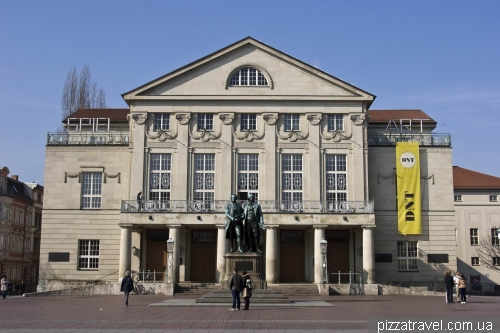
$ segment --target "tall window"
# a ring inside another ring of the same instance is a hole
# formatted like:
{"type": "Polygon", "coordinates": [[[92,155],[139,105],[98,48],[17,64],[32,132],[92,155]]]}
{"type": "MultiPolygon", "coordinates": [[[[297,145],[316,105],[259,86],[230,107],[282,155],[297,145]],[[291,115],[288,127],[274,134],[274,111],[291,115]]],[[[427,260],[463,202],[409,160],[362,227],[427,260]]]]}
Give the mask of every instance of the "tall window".
{"type": "Polygon", "coordinates": [[[149,199],[153,200],[168,201],[170,200],[171,181],[171,154],[151,154],[150,156],[151,160],[150,167],[149,199]]]}
{"type": "Polygon", "coordinates": [[[478,229],[476,228],[471,228],[470,231],[470,244],[473,245],[478,245],[478,229]]]}
{"type": "Polygon", "coordinates": [[[209,131],[213,131],[213,114],[198,114],[197,129],[198,131],[202,131],[204,130],[209,131]]]}
{"type": "Polygon", "coordinates": [[[154,131],[160,131],[160,130],[164,131],[168,131],[170,128],[170,114],[155,114],[154,123],[154,131]]]}
{"type": "Polygon", "coordinates": [[[299,122],[300,120],[300,115],[296,114],[285,114],[284,121],[284,125],[285,131],[296,131],[300,130],[299,122]]]}
{"type": "Polygon", "coordinates": [[[418,270],[417,259],[418,261],[417,254],[417,241],[397,241],[398,261],[398,270],[418,270]]]}
{"type": "Polygon", "coordinates": [[[245,200],[248,198],[248,194],[252,193],[257,201],[258,198],[258,154],[238,154],[238,200],[245,200]]]}
{"type": "Polygon", "coordinates": [[[343,115],[328,115],[327,122],[328,120],[328,131],[342,131],[344,130],[343,123],[343,115]]]}
{"type": "Polygon", "coordinates": [[[498,236],[498,232],[496,228],[492,228],[491,231],[491,233],[492,245],[496,245],[496,246],[500,245],[498,236]]]}
{"type": "Polygon", "coordinates": [[[78,267],[78,269],[99,269],[99,240],[80,240],[79,243],[78,267]]]}
{"type": "Polygon", "coordinates": [[[287,201],[302,201],[303,180],[302,167],[302,155],[298,154],[283,154],[282,157],[282,200],[287,201]]]}
{"type": "Polygon", "coordinates": [[[256,115],[254,114],[242,114],[241,117],[241,121],[240,130],[243,131],[255,131],[257,130],[256,121],[256,115]]]}
{"type": "Polygon", "coordinates": [[[101,201],[102,179],[102,173],[83,173],[82,186],[82,209],[97,209],[101,208],[101,201]]]}
{"type": "Polygon", "coordinates": [[[326,197],[327,201],[332,202],[347,201],[347,174],[346,155],[326,155],[326,197]]]}
{"type": "Polygon", "coordinates": [[[493,259],[493,265],[496,266],[500,266],[500,257],[495,257],[491,258],[493,259]]]}
{"type": "Polygon", "coordinates": [[[479,266],[480,264],[480,262],[479,257],[471,257],[471,265],[474,266],[479,266]]]}
{"type": "Polygon", "coordinates": [[[215,154],[195,154],[195,164],[194,187],[194,200],[214,200],[215,180],[215,154]]]}
{"type": "Polygon", "coordinates": [[[255,68],[249,67],[245,67],[238,70],[231,78],[229,86],[267,86],[268,84],[266,77],[260,71],[255,68]]]}

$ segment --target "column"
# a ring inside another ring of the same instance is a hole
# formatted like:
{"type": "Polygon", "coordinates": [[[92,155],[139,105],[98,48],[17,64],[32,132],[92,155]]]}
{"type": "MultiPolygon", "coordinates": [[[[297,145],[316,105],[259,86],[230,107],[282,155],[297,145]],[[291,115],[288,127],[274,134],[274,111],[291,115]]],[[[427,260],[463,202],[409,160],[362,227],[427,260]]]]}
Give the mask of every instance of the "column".
{"type": "Polygon", "coordinates": [[[222,282],[225,278],[226,268],[225,258],[226,250],[226,238],[225,225],[221,224],[222,225],[216,225],[218,229],[217,242],[217,254],[216,265],[217,269],[216,274],[216,281],[222,282]]]}
{"type": "Polygon", "coordinates": [[[375,283],[375,271],[374,248],[374,230],[375,226],[362,226],[363,232],[363,271],[366,277],[366,283],[370,284],[375,283]]]}
{"type": "Polygon", "coordinates": [[[178,281],[179,264],[180,250],[180,225],[171,225],[173,226],[169,226],[169,238],[170,238],[174,241],[173,258],[173,281],[174,283],[178,281]]]}
{"type": "Polygon", "coordinates": [[[275,283],[277,279],[276,278],[276,273],[277,251],[277,243],[278,225],[267,225],[266,228],[266,276],[265,278],[268,283],[275,283]]]}
{"type": "Polygon", "coordinates": [[[120,253],[119,264],[119,282],[123,279],[126,271],[130,271],[131,267],[131,249],[132,229],[132,225],[120,225],[121,229],[120,253]]]}
{"type": "Polygon", "coordinates": [[[321,240],[325,237],[325,230],[326,226],[320,225],[313,225],[314,231],[314,283],[321,284],[322,266],[322,258],[320,244],[321,240]]]}

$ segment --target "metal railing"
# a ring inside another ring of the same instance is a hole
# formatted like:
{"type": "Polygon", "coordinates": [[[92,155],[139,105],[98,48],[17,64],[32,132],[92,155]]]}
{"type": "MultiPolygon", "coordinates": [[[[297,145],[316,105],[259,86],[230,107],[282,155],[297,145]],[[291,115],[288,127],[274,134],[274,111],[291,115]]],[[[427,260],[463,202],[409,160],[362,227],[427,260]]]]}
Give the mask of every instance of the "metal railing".
{"type": "Polygon", "coordinates": [[[372,134],[368,133],[368,142],[369,146],[395,146],[397,142],[418,142],[420,146],[441,147],[451,147],[451,134],[429,133],[380,133],[372,134]]]}
{"type": "Polygon", "coordinates": [[[131,273],[134,282],[139,283],[166,283],[167,281],[168,276],[167,271],[161,272],[156,272],[155,270],[151,271],[150,270],[144,271],[136,271],[132,270],[131,273]]]}
{"type": "Polygon", "coordinates": [[[328,281],[326,282],[333,284],[335,283],[340,284],[344,284],[363,283],[363,273],[361,272],[358,273],[349,271],[348,273],[341,273],[341,271],[337,272],[339,273],[329,273],[328,276],[328,281]],[[343,278],[346,277],[345,279],[343,278]]]}
{"type": "Polygon", "coordinates": [[[47,145],[51,146],[72,145],[129,145],[129,133],[99,132],[67,132],[65,133],[47,133],[47,145]]]}
{"type": "MultiPolygon", "coordinates": [[[[374,201],[340,201],[336,202],[318,201],[286,201],[262,200],[257,203],[260,203],[263,213],[293,213],[297,214],[301,213],[320,214],[374,214],[374,201]]],[[[122,200],[121,213],[152,213],[156,212],[167,213],[223,213],[228,203],[228,200],[212,200],[208,201],[196,200],[171,200],[167,201],[159,200],[122,200]]],[[[244,207],[248,201],[241,201],[240,204],[244,207]]]]}

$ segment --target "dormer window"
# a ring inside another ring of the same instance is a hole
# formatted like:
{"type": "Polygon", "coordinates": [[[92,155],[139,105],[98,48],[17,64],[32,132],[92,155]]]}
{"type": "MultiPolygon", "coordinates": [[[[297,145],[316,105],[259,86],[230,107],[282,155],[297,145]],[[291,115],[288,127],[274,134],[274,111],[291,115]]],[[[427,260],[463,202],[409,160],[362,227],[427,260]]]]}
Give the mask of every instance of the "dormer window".
{"type": "Polygon", "coordinates": [[[269,86],[268,81],[266,77],[261,71],[255,68],[251,67],[243,67],[236,71],[231,78],[229,85],[232,86],[269,86]]]}

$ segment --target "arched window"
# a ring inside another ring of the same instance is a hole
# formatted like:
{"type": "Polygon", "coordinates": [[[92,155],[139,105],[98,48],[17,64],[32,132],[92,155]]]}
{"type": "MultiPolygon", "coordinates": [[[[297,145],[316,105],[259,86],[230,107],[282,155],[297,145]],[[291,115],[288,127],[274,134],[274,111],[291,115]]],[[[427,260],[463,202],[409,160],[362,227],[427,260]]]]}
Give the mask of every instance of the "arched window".
{"type": "Polygon", "coordinates": [[[269,85],[268,81],[266,77],[259,69],[252,67],[243,67],[234,72],[230,80],[229,86],[267,86],[269,85]]]}

